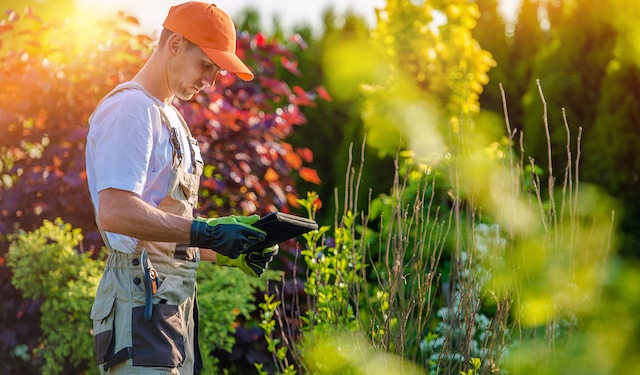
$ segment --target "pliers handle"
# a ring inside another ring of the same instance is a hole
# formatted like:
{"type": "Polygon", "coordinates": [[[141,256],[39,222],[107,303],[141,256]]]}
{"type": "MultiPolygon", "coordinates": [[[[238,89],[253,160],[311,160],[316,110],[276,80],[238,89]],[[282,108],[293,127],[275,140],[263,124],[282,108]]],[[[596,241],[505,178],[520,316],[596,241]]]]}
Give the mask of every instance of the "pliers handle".
{"type": "Polygon", "coordinates": [[[143,279],[145,287],[145,300],[144,317],[147,322],[151,320],[152,314],[152,296],[157,292],[158,286],[158,276],[157,272],[150,262],[146,249],[143,249],[141,256],[141,264],[143,272],[143,279]]]}

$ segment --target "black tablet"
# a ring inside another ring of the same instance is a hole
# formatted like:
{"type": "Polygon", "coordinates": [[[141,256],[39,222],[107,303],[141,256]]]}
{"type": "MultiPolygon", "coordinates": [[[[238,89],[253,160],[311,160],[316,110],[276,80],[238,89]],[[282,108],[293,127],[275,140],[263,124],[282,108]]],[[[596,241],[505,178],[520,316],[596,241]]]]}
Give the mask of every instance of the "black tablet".
{"type": "Polygon", "coordinates": [[[318,224],[313,220],[295,215],[278,212],[274,212],[263,217],[252,225],[266,232],[267,235],[265,240],[252,246],[247,252],[257,251],[267,247],[275,245],[313,230],[318,229],[318,224]]]}

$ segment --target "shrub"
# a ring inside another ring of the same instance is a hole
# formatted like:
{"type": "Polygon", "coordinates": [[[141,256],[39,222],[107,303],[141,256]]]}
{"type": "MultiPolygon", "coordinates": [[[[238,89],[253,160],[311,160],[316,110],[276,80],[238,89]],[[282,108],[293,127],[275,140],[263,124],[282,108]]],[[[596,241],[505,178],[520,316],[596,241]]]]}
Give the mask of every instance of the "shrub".
{"type": "Polygon", "coordinates": [[[42,373],[48,374],[76,373],[89,369],[97,371],[93,349],[92,323],[88,316],[101,274],[104,262],[99,260],[93,260],[90,252],[78,253],[77,247],[83,239],[79,229],[74,229],[59,218],[52,222],[45,220],[41,227],[32,232],[19,234],[11,246],[7,258],[7,263],[14,273],[12,284],[22,292],[26,298],[42,299],[41,310],[42,347],[35,350],[36,354],[43,357],[42,373]]]}
{"type": "MultiPolygon", "coordinates": [[[[201,263],[198,270],[198,303],[200,328],[199,335],[204,364],[203,375],[220,373],[219,358],[229,357],[236,342],[236,335],[237,329],[246,330],[251,337],[249,342],[239,343],[243,350],[248,351],[249,358],[236,358],[236,362],[243,360],[252,366],[254,361],[259,361],[260,353],[248,349],[261,339],[262,333],[257,327],[243,328],[240,322],[252,319],[251,314],[256,309],[255,292],[266,286],[266,275],[258,279],[248,277],[238,269],[221,267],[217,267],[208,263],[201,263]]],[[[224,365],[229,366],[229,362],[224,365]]]]}

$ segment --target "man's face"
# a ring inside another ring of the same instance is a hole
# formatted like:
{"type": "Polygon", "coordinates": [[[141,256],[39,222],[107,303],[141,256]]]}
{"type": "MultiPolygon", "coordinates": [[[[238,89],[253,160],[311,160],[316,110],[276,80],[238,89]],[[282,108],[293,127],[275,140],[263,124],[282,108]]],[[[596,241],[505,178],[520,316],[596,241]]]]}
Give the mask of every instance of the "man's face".
{"type": "Polygon", "coordinates": [[[220,69],[198,46],[194,45],[183,39],[183,44],[173,60],[169,74],[169,83],[171,92],[180,99],[185,100],[189,100],[198,92],[206,87],[214,85],[216,77],[220,69]]]}

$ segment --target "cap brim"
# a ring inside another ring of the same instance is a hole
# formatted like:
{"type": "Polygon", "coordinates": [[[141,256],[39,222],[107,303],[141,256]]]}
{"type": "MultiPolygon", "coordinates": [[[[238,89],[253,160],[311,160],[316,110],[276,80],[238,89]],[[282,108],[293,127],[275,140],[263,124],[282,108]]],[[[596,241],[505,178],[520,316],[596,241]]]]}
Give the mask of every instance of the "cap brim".
{"type": "Polygon", "coordinates": [[[204,53],[217,65],[223,70],[236,74],[243,80],[248,81],[253,79],[254,75],[244,63],[240,60],[236,54],[230,52],[207,48],[201,48],[204,53]]]}

